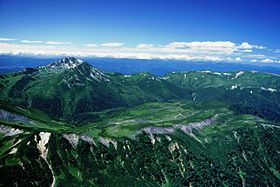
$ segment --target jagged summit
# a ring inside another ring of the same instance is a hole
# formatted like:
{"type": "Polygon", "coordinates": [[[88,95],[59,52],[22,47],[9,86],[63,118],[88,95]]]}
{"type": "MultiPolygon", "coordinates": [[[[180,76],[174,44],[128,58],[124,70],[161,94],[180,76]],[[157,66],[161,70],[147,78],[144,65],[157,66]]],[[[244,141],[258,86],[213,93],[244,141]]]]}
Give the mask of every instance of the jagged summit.
{"type": "Polygon", "coordinates": [[[69,77],[77,77],[75,76],[85,77],[92,80],[99,81],[104,81],[108,82],[109,80],[109,76],[104,73],[100,70],[94,67],[90,64],[84,61],[74,57],[66,57],[46,66],[42,66],[38,68],[43,72],[46,72],[52,74],[59,74],[64,73],[65,76],[69,77]]]}
{"type": "Polygon", "coordinates": [[[85,62],[77,58],[73,57],[67,57],[60,59],[60,60],[49,65],[50,67],[55,68],[62,68],[69,69],[77,67],[77,66],[82,64],[85,63],[85,62]]]}

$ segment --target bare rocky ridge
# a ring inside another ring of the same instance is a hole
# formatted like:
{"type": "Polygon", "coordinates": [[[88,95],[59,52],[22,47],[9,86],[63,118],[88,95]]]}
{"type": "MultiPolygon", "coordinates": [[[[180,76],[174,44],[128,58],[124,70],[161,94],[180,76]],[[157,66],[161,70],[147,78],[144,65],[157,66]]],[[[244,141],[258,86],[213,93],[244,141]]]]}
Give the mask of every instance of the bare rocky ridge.
{"type": "Polygon", "coordinates": [[[0,119],[10,121],[18,121],[25,122],[29,120],[27,117],[11,113],[7,111],[0,109],[0,119]]]}
{"type": "Polygon", "coordinates": [[[0,126],[0,133],[4,134],[4,136],[13,136],[23,133],[23,131],[18,129],[5,126],[1,125],[0,126]]]}
{"type": "Polygon", "coordinates": [[[203,121],[191,123],[186,125],[178,124],[176,124],[171,127],[155,127],[153,126],[147,127],[141,130],[140,132],[142,132],[142,131],[148,134],[171,134],[175,132],[175,131],[180,129],[181,130],[185,133],[188,134],[192,134],[192,130],[195,129],[201,129],[206,126],[212,125],[216,120],[218,116],[219,115],[216,115],[212,117],[213,118],[203,120],[203,121]]]}

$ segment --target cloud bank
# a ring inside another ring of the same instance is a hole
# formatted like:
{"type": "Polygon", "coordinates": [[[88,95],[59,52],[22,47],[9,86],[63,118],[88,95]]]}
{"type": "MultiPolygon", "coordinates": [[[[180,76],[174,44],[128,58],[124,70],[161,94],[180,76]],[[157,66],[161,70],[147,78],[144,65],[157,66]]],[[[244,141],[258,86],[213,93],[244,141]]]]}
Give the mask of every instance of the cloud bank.
{"type": "Polygon", "coordinates": [[[105,47],[118,47],[123,46],[123,43],[113,42],[111,43],[104,43],[100,44],[100,46],[105,47]]]}
{"type": "Polygon", "coordinates": [[[53,41],[48,41],[46,42],[45,43],[45,44],[54,45],[68,45],[73,44],[71,42],[67,42],[53,41]]]}
{"type": "Polygon", "coordinates": [[[3,38],[0,37],[0,41],[13,41],[17,39],[9,38],[5,38],[1,37],[3,38]]]}
{"type": "Polygon", "coordinates": [[[80,45],[75,45],[71,42],[52,41],[28,40],[21,40],[5,38],[0,38],[0,54],[8,54],[15,55],[19,54],[34,55],[59,56],[69,55],[72,56],[95,57],[131,58],[142,59],[170,59],[196,61],[217,61],[240,62],[254,62],[271,63],[275,62],[279,63],[280,59],[280,55],[274,50],[272,50],[260,45],[254,45],[247,42],[243,42],[239,44],[229,41],[192,41],[194,42],[177,41],[169,43],[163,45],[147,43],[141,43],[135,46],[128,47],[123,43],[115,42],[95,44],[97,43],[88,43],[80,45]]]}
{"type": "Polygon", "coordinates": [[[27,40],[21,40],[22,43],[32,43],[30,44],[34,43],[33,44],[39,43],[43,43],[43,41],[27,40]]]}

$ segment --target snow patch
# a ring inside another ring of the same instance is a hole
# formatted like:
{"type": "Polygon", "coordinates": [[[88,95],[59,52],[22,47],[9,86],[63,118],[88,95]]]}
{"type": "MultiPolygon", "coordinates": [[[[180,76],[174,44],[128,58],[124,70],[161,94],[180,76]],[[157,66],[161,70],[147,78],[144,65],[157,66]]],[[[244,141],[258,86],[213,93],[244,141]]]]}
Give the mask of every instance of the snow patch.
{"type": "Polygon", "coordinates": [[[238,85],[237,84],[230,87],[232,88],[229,89],[233,90],[238,88],[238,85]]]}
{"type": "Polygon", "coordinates": [[[203,73],[211,73],[211,71],[200,71],[203,73]]]}
{"type": "Polygon", "coordinates": [[[171,137],[170,137],[166,135],[167,136],[165,136],[168,141],[171,141],[172,140],[171,137]]]}
{"type": "Polygon", "coordinates": [[[54,69],[70,69],[74,68],[83,63],[83,61],[79,59],[72,57],[67,57],[65,58],[60,60],[52,64],[47,66],[48,67],[50,67],[54,69]]]}
{"type": "Polygon", "coordinates": [[[223,75],[230,76],[232,74],[230,73],[223,73],[223,75]]]}
{"type": "Polygon", "coordinates": [[[244,74],[244,71],[241,71],[237,73],[236,74],[234,78],[235,79],[239,77],[243,74],[244,74]]]}
{"type": "Polygon", "coordinates": [[[94,76],[92,72],[91,71],[90,75],[93,79],[99,82],[101,81],[95,76],[94,76]]]}
{"type": "Polygon", "coordinates": [[[152,145],[154,145],[156,140],[155,139],[153,135],[154,134],[149,134],[148,137],[150,138],[152,145]]]}
{"type": "Polygon", "coordinates": [[[15,154],[16,153],[18,149],[17,148],[13,148],[9,153],[10,154],[15,154]]]}
{"type": "Polygon", "coordinates": [[[239,143],[239,141],[240,137],[239,137],[237,132],[235,131],[233,131],[234,136],[238,143],[239,143]]]}
{"type": "Polygon", "coordinates": [[[277,92],[277,90],[272,88],[267,88],[261,87],[260,89],[265,91],[276,92],[277,92]]]}

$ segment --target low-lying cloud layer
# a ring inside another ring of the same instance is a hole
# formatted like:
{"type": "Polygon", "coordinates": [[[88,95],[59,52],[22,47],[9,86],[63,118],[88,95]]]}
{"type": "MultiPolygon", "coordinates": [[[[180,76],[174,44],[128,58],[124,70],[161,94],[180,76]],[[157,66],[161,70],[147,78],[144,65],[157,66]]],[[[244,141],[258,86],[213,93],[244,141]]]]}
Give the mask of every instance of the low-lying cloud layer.
{"type": "Polygon", "coordinates": [[[97,57],[130,58],[145,59],[175,59],[180,60],[203,61],[218,61],[241,62],[260,62],[267,63],[280,62],[280,56],[279,52],[260,45],[255,45],[245,42],[239,44],[229,41],[208,41],[180,42],[182,41],[173,42],[163,45],[141,43],[133,47],[127,47],[124,43],[116,42],[111,42],[98,44],[96,43],[89,43],[81,45],[76,45],[71,42],[61,41],[22,40],[7,38],[0,38],[0,54],[10,54],[15,55],[19,54],[34,55],[44,55],[48,56],[63,55],[79,56],[90,57],[88,56],[97,57]]]}

